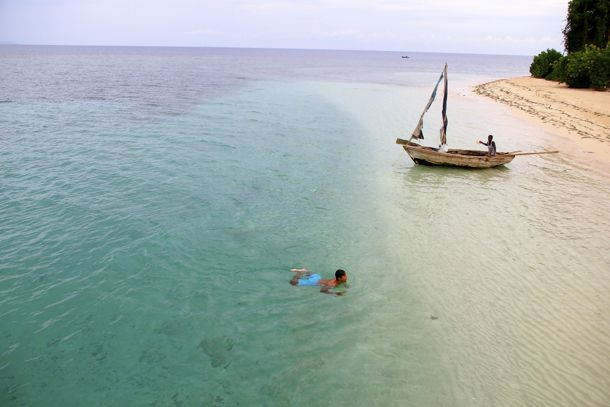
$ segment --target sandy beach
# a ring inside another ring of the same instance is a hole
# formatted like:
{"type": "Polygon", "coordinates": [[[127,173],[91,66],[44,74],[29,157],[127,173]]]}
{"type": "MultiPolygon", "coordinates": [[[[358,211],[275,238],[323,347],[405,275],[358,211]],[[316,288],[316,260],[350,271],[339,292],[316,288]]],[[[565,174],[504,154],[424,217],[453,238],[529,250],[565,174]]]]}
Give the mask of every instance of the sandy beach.
{"type": "Polygon", "coordinates": [[[561,136],[569,138],[578,146],[580,150],[604,164],[610,164],[610,92],[585,89],[570,89],[565,84],[529,77],[508,78],[479,85],[474,88],[474,92],[480,95],[486,96],[524,112],[528,116],[541,123],[546,127],[561,136]]]}

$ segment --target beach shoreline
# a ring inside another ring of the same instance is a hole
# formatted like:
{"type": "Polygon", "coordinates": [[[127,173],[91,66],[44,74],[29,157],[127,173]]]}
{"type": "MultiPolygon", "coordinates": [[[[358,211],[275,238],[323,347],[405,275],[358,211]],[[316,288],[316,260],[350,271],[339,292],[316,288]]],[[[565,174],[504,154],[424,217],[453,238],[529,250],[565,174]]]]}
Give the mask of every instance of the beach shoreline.
{"type": "Polygon", "coordinates": [[[565,143],[565,138],[572,142],[577,148],[570,148],[572,152],[585,154],[588,161],[592,158],[604,166],[610,166],[610,92],[587,89],[576,89],[568,88],[565,84],[529,77],[516,77],[507,79],[502,79],[474,86],[473,92],[509,106],[517,114],[540,124],[546,129],[558,136],[558,143],[565,143]]]}

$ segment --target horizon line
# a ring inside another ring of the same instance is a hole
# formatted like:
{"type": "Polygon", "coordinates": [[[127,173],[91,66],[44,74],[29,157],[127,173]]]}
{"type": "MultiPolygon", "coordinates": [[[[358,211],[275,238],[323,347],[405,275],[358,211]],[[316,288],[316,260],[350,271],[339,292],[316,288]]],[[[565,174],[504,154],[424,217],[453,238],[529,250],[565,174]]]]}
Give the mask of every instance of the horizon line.
{"type": "Polygon", "coordinates": [[[273,50],[300,51],[325,51],[348,52],[368,52],[391,53],[404,53],[443,54],[470,55],[507,56],[533,57],[535,55],[515,54],[493,54],[474,52],[460,52],[438,51],[404,51],[388,50],[366,49],[346,49],[324,48],[297,48],[275,47],[258,47],[236,46],[216,46],[172,45],[112,45],[106,44],[102,45],[98,44],[50,44],[28,43],[6,42],[0,42],[0,45],[29,46],[70,47],[93,47],[108,48],[112,47],[119,48],[205,48],[218,49],[273,50]]]}

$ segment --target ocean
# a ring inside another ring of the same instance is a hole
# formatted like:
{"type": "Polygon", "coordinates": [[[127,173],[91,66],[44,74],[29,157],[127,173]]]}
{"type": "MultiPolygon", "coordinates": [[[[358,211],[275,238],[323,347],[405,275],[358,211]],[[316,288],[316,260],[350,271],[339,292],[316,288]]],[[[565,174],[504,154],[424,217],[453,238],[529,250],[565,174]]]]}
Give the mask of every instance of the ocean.
{"type": "MultiPolygon", "coordinates": [[[[475,140],[494,134],[499,151],[555,149],[555,135],[500,105],[470,93],[471,85],[505,77],[527,75],[531,57],[414,53],[331,51],[199,48],[77,47],[0,45],[0,406],[610,406],[610,212],[610,177],[578,155],[564,151],[556,155],[518,157],[505,167],[479,171],[416,166],[394,141],[411,134],[445,62],[449,63],[449,146],[476,149],[475,140]],[[290,286],[291,267],[305,267],[328,278],[339,268],[347,270],[350,287],[342,297],[321,294],[316,288],[290,286]]],[[[437,145],[441,108],[435,105],[425,118],[425,144],[437,145]]]]}

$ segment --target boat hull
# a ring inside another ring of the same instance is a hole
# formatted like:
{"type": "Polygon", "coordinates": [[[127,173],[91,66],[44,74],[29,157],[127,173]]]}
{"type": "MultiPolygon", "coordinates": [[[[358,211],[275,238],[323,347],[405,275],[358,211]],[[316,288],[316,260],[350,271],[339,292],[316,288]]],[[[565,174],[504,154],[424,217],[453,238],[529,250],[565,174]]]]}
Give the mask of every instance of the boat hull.
{"type": "Polygon", "coordinates": [[[486,152],[477,150],[468,150],[450,149],[446,152],[441,152],[436,149],[424,146],[404,140],[398,139],[397,143],[402,144],[407,153],[416,164],[470,168],[490,168],[510,163],[516,155],[508,153],[498,153],[494,156],[488,156],[486,152]]]}

